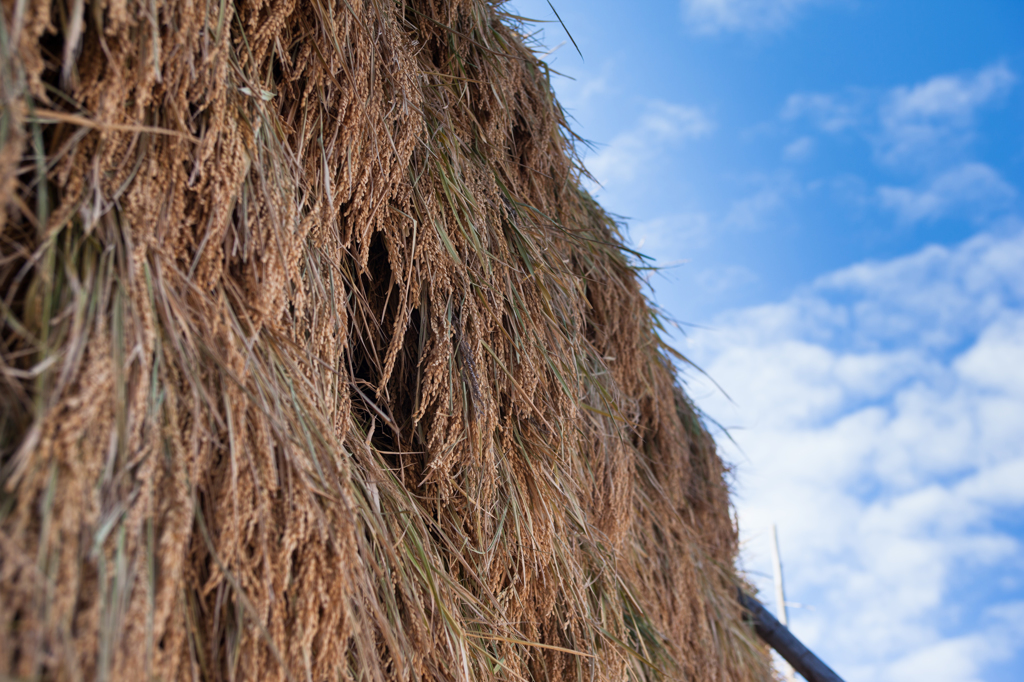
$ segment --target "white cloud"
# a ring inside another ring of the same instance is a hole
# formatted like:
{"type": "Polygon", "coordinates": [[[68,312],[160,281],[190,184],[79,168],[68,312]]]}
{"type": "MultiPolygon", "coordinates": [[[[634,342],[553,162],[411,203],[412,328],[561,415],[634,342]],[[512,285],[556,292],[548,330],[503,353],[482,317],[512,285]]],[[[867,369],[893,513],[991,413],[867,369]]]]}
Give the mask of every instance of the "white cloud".
{"type": "Polygon", "coordinates": [[[662,265],[666,259],[671,260],[680,258],[689,250],[706,246],[710,237],[710,221],[707,215],[702,213],[682,213],[669,216],[658,217],[650,220],[631,222],[629,226],[630,241],[634,249],[652,257],[662,265]]]}
{"type": "Polygon", "coordinates": [[[768,216],[778,210],[784,205],[783,192],[773,187],[768,187],[735,202],[728,212],[725,219],[725,224],[749,230],[753,230],[764,227],[768,216]]]}
{"type": "MultiPolygon", "coordinates": [[[[777,175],[772,177],[748,179],[757,188],[750,194],[734,201],[720,213],[714,214],[699,211],[683,212],[630,222],[628,234],[632,248],[655,259],[656,263],[662,266],[687,262],[696,251],[707,248],[722,231],[744,232],[765,230],[787,215],[787,201],[804,191],[801,185],[786,175],[777,175]]],[[[706,270],[696,274],[696,282],[708,292],[720,293],[756,281],[757,277],[748,267],[729,266],[720,270],[706,270]]],[[[607,167],[613,178],[620,181],[628,178],[624,173],[635,169],[620,165],[607,167]]],[[[607,158],[603,163],[611,163],[607,158]]]]}
{"type": "Polygon", "coordinates": [[[639,171],[654,160],[667,144],[706,136],[714,129],[714,123],[700,108],[661,102],[655,102],[650,104],[635,128],[618,135],[604,148],[586,159],[586,166],[600,183],[627,182],[635,179],[639,171]]]}
{"type": "Polygon", "coordinates": [[[558,97],[561,104],[568,111],[585,111],[588,107],[596,106],[597,101],[606,101],[614,96],[618,90],[617,85],[621,79],[617,71],[619,64],[615,58],[606,56],[597,69],[579,67],[574,70],[574,78],[563,79],[559,82],[558,97]]]}
{"type": "Polygon", "coordinates": [[[997,210],[1006,208],[1016,195],[1014,188],[1004,181],[994,169],[982,163],[966,163],[945,172],[936,178],[925,188],[918,190],[901,187],[881,186],[878,191],[882,205],[894,211],[901,222],[908,223],[939,218],[958,208],[967,208],[979,215],[987,215],[997,210]]]}
{"type": "MultiPolygon", "coordinates": [[[[1024,347],[1021,343],[1024,338],[1024,324],[1020,320],[1004,319],[988,327],[979,339],[979,344],[960,357],[956,364],[956,370],[979,386],[1019,397],[1024,398],[1024,347]]],[[[1024,484],[1020,490],[1024,495],[1024,484]]]]}
{"type": "Polygon", "coordinates": [[[785,120],[809,119],[813,124],[825,132],[836,133],[856,126],[861,122],[862,116],[860,103],[855,98],[817,93],[794,93],[788,97],[780,113],[781,117],[785,120]]]}
{"type": "Polygon", "coordinates": [[[737,468],[737,505],[747,564],[769,596],[771,586],[756,575],[771,572],[765,527],[778,522],[790,600],[815,606],[815,610],[791,610],[795,632],[849,681],[922,679],[965,682],[981,679],[987,665],[1009,660],[1024,648],[1024,585],[1016,578],[1024,567],[1024,546],[1001,522],[1024,513],[1024,267],[1024,223],[1009,223],[952,248],[933,246],[894,261],[862,263],[827,275],[782,303],[735,311],[717,318],[712,329],[691,331],[685,352],[722,385],[734,404],[694,376],[690,385],[704,409],[720,423],[742,427],[731,432],[742,452],[720,439],[737,468]]]}
{"type": "Polygon", "coordinates": [[[1021,624],[1024,620],[1024,602],[1016,602],[987,610],[984,618],[989,622],[982,632],[960,637],[946,639],[926,648],[909,653],[887,667],[885,677],[892,679],[923,679],[940,682],[958,682],[964,680],[978,680],[984,664],[1008,659],[1012,656],[1014,646],[1019,646],[1023,633],[1021,624]]]}
{"type": "Polygon", "coordinates": [[[578,101],[574,102],[575,106],[585,106],[589,103],[591,99],[597,95],[606,93],[608,90],[607,75],[603,75],[586,80],[580,86],[578,96],[578,101]]]}
{"type": "Polygon", "coordinates": [[[849,131],[856,131],[872,144],[878,160],[888,165],[933,168],[962,158],[965,149],[974,137],[978,110],[998,100],[1012,89],[1018,77],[1005,65],[999,63],[970,74],[944,74],[911,86],[897,86],[885,92],[851,89],[838,93],[794,93],[787,98],[780,111],[780,118],[786,121],[806,120],[819,130],[833,134],[849,131]]]}
{"type": "Polygon", "coordinates": [[[972,138],[975,113],[979,108],[1008,92],[1017,78],[1004,64],[996,64],[969,76],[941,75],[912,87],[896,87],[888,93],[880,109],[881,134],[878,141],[880,157],[890,163],[918,160],[921,156],[928,157],[951,148],[960,148],[972,138]]]}
{"type": "Polygon", "coordinates": [[[727,210],[722,219],[722,225],[727,228],[749,231],[762,230],[770,226],[786,213],[789,200],[802,194],[804,188],[801,184],[784,173],[756,180],[761,186],[751,194],[734,201],[727,210]]]}
{"type": "Polygon", "coordinates": [[[810,157],[814,149],[814,141],[812,137],[804,136],[794,140],[785,147],[783,151],[783,158],[788,161],[800,161],[805,160],[810,157]]]}
{"type": "Polygon", "coordinates": [[[947,75],[935,77],[922,84],[910,88],[900,87],[891,92],[886,112],[887,116],[899,122],[942,117],[962,121],[968,120],[976,108],[986,103],[997,95],[1005,93],[1015,80],[1014,74],[1003,64],[997,64],[986,68],[969,78],[947,75]]]}
{"type": "Polygon", "coordinates": [[[606,95],[610,92],[608,71],[607,67],[602,74],[597,76],[570,81],[559,90],[559,102],[568,111],[582,110],[592,105],[594,100],[606,95]]]}
{"type": "Polygon", "coordinates": [[[706,291],[716,294],[735,289],[742,286],[756,282],[759,277],[751,270],[743,266],[733,265],[717,269],[706,269],[696,275],[697,284],[706,291]]]}
{"type": "Polygon", "coordinates": [[[775,30],[782,28],[791,22],[800,8],[815,0],[683,0],[684,17],[688,25],[697,33],[712,34],[729,31],[736,32],[753,32],[775,30]]]}

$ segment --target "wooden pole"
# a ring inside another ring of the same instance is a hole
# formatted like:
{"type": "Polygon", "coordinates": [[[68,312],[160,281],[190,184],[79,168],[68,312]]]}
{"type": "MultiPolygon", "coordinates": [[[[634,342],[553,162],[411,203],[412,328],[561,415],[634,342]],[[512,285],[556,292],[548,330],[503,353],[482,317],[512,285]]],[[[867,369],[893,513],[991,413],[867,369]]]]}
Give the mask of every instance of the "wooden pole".
{"type": "Polygon", "coordinates": [[[739,589],[738,595],[740,603],[750,614],[755,630],[759,637],[773,648],[809,682],[844,682],[841,678],[805,646],[756,599],[739,589]]]}

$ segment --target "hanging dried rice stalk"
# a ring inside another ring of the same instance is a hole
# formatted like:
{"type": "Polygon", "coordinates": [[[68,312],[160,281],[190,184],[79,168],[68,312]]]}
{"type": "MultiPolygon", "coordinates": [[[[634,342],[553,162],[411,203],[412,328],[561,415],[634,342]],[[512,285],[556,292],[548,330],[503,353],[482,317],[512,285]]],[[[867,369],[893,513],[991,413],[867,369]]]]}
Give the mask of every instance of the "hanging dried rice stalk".
{"type": "Polygon", "coordinates": [[[736,535],[715,446],[676,383],[673,366],[612,221],[581,188],[573,137],[519,20],[484,0],[2,0],[0,31],[0,372],[0,675],[45,680],[478,680],[767,679],[767,659],[734,603],[736,535]]]}

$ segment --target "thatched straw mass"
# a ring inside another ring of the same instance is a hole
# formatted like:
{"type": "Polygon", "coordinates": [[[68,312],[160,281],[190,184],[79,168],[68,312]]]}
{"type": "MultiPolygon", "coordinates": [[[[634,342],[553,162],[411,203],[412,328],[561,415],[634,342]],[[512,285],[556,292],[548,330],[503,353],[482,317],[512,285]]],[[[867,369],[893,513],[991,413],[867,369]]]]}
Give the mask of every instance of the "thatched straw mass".
{"type": "Polygon", "coordinates": [[[582,188],[576,144],[523,22],[500,3],[472,0],[2,0],[0,157],[0,677],[30,680],[760,680],[769,678],[767,659],[736,605],[736,537],[721,460],[696,411],[678,387],[673,361],[615,223],[582,188]]]}

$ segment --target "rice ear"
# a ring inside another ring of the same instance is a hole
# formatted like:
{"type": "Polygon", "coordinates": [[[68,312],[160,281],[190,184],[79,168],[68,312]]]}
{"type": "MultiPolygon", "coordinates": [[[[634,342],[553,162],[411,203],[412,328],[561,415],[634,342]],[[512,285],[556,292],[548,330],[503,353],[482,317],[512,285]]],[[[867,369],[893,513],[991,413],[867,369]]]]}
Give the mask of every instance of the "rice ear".
{"type": "Polygon", "coordinates": [[[366,0],[252,0],[76,3],[4,0],[0,26],[0,582],[0,675],[32,679],[375,680],[769,680],[769,662],[735,603],[737,535],[730,517],[726,472],[699,414],[685,396],[617,224],[583,189],[577,144],[525,25],[498,3],[470,0],[379,3],[366,0]]]}

